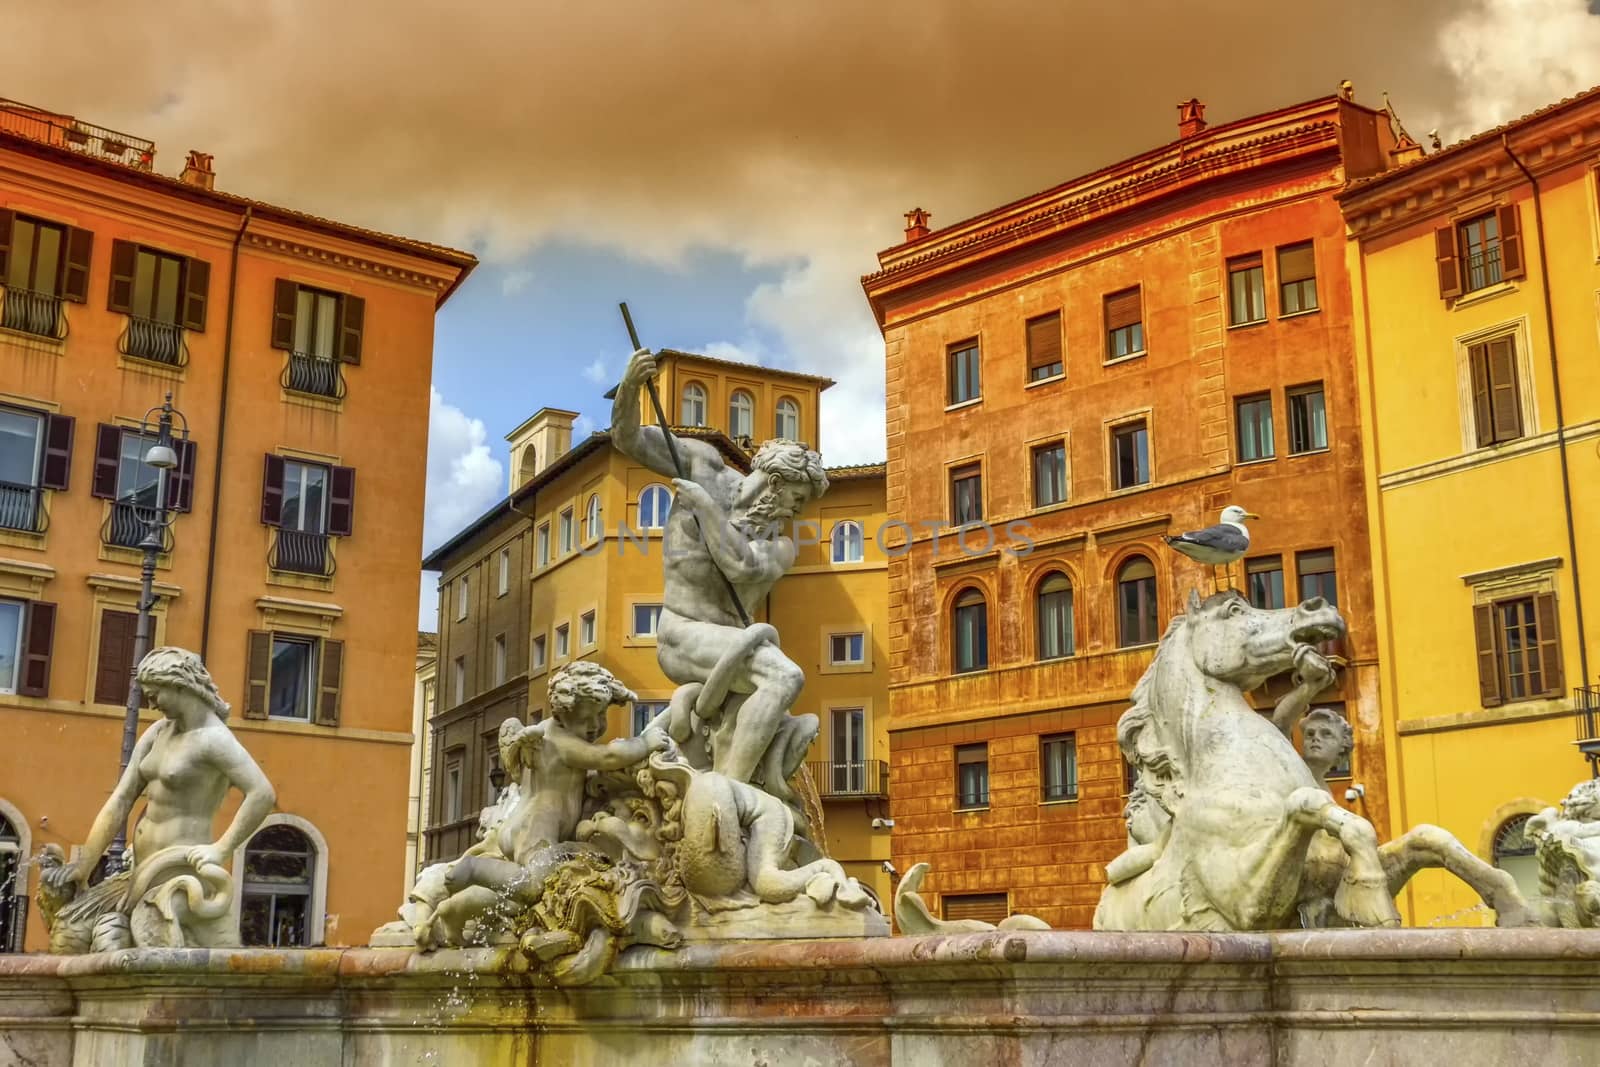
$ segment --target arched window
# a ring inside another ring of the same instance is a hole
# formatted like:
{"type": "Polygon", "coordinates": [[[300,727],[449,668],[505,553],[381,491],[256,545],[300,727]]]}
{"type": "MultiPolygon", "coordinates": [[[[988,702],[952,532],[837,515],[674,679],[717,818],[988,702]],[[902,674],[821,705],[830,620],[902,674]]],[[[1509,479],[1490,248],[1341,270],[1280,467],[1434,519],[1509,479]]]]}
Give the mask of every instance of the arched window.
{"type": "Polygon", "coordinates": [[[735,438],[752,437],[754,432],[754,402],[752,396],[744,390],[735,390],[730,399],[729,426],[731,436],[735,438]]]}
{"type": "Polygon", "coordinates": [[[1539,868],[1534,845],[1526,836],[1526,826],[1529,819],[1529,814],[1519,814],[1507,819],[1495,833],[1492,850],[1494,864],[1511,875],[1525,898],[1531,901],[1541,895],[1539,868]]]}
{"type": "Polygon", "coordinates": [[[19,903],[26,891],[26,886],[18,885],[23,851],[20,834],[4,814],[0,814],[0,953],[21,951],[22,931],[18,923],[21,913],[19,903]]]}
{"type": "Polygon", "coordinates": [[[589,497],[586,509],[584,524],[584,538],[586,542],[592,542],[598,540],[601,535],[601,509],[598,494],[594,494],[589,497]]]}
{"type": "Polygon", "coordinates": [[[1142,556],[1134,556],[1125,562],[1118,572],[1117,591],[1118,644],[1121,648],[1155,643],[1159,639],[1158,624],[1158,611],[1155,570],[1149,560],[1142,556]]]}
{"type": "Polygon", "coordinates": [[[864,557],[864,537],[862,525],[852,520],[847,520],[836,523],[831,533],[832,563],[852,563],[861,562],[864,557]]]}
{"type": "Polygon", "coordinates": [[[701,427],[706,425],[706,393],[703,387],[696,383],[689,383],[683,390],[681,413],[681,423],[686,426],[701,427]]]}
{"type": "Polygon", "coordinates": [[[1073,592],[1070,580],[1065,574],[1058,571],[1050,574],[1039,584],[1036,597],[1037,656],[1041,660],[1070,656],[1074,653],[1073,592]]]}
{"type": "Polygon", "coordinates": [[[639,513],[638,525],[640,529],[660,529],[665,527],[672,502],[671,494],[665,486],[658,484],[650,484],[640,492],[638,509],[639,513]]]}
{"type": "Polygon", "coordinates": [[[789,440],[798,440],[800,435],[799,405],[793,400],[788,398],[783,398],[777,403],[775,423],[776,437],[789,440]]]}
{"type": "Polygon", "coordinates": [[[312,930],[312,893],[319,856],[309,837],[295,826],[280,823],[263,827],[250,841],[245,850],[240,913],[241,938],[244,945],[271,947],[308,947],[321,941],[322,930],[312,930]]]}
{"type": "Polygon", "coordinates": [[[953,670],[957,673],[987,669],[987,615],[985,598],[980,590],[973,588],[960,593],[954,604],[953,635],[953,670]]]}
{"type": "Polygon", "coordinates": [[[518,484],[522,485],[533,479],[538,471],[536,446],[530,444],[522,451],[518,467],[518,484]]]}

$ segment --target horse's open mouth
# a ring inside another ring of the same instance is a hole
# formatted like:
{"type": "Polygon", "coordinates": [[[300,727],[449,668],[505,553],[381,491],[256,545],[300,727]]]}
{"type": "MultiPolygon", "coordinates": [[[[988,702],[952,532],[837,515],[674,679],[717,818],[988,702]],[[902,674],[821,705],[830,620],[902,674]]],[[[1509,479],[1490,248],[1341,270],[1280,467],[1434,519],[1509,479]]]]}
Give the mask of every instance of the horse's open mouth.
{"type": "Polygon", "coordinates": [[[1343,636],[1343,628],[1332,623],[1313,623],[1300,626],[1291,631],[1290,638],[1292,644],[1299,645],[1312,645],[1336,639],[1343,636]]]}

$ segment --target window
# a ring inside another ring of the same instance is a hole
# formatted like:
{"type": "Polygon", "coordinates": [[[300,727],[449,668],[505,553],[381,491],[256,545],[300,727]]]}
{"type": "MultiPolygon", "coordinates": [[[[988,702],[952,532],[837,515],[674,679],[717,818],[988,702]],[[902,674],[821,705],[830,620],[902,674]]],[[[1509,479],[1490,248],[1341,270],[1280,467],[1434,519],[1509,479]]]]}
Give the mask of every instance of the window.
{"type": "Polygon", "coordinates": [[[311,722],[316,704],[318,682],[318,642],[313,638],[298,637],[274,633],[271,642],[270,690],[268,717],[311,722]]]}
{"type": "Polygon", "coordinates": [[[1143,419],[1112,428],[1113,485],[1115,489],[1124,489],[1149,484],[1151,475],[1150,470],[1147,424],[1143,419]]]}
{"type": "MultiPolygon", "coordinates": [[[[13,694],[18,692],[25,649],[24,639],[25,635],[26,606],[23,602],[14,600],[0,600],[0,693],[13,694]]],[[[120,703],[114,699],[112,703],[120,703]]]]}
{"type": "MultiPolygon", "coordinates": [[[[8,290],[17,289],[48,297],[56,296],[64,261],[65,231],[61,226],[17,215],[0,218],[0,227],[9,222],[9,235],[0,230],[0,237],[9,237],[5,276],[0,281],[8,290]]],[[[6,322],[7,328],[17,328],[6,322]]]]}
{"type": "Polygon", "coordinates": [[[466,674],[464,656],[457,656],[453,662],[453,678],[455,702],[459,704],[465,701],[467,697],[466,684],[466,674]]]}
{"type": "Polygon", "coordinates": [[[469,578],[464,575],[457,579],[456,586],[456,621],[463,621],[467,618],[469,607],[469,578]]]}
{"type": "Polygon", "coordinates": [[[954,525],[963,525],[982,521],[983,515],[981,481],[981,467],[978,463],[951,469],[951,520],[954,525]]]}
{"type": "Polygon", "coordinates": [[[504,547],[499,550],[498,559],[497,596],[506,596],[509,590],[511,557],[511,551],[509,547],[504,547]]]}
{"type": "Polygon", "coordinates": [[[580,614],[580,647],[590,647],[596,645],[596,613],[592,610],[580,614]]]}
{"type": "Polygon", "coordinates": [[[555,655],[557,659],[566,658],[570,653],[570,629],[568,624],[563,623],[555,627],[555,655]]]}
{"type": "Polygon", "coordinates": [[[631,736],[638,737],[643,734],[651,722],[667,708],[667,702],[636,702],[632,705],[631,728],[631,736]]]}
{"type": "Polygon", "coordinates": [[[955,601],[953,625],[953,670],[958,673],[987,669],[987,622],[986,601],[981,591],[974,588],[962,592],[955,601]]]}
{"type": "Polygon", "coordinates": [[[364,321],[364,301],[360,298],[301,286],[291,280],[279,278],[275,285],[271,340],[272,347],[289,352],[289,362],[281,384],[289,390],[338,398],[343,395],[344,381],[339,367],[341,363],[360,364],[364,321]]]}
{"type": "Polygon", "coordinates": [[[7,408],[0,408],[0,527],[16,530],[35,531],[40,515],[39,475],[42,452],[44,417],[38,414],[7,408]]]}
{"type": "Polygon", "coordinates": [[[329,361],[335,356],[335,341],[338,323],[338,297],[334,294],[297,286],[293,349],[297,353],[329,361]]]}
{"type": "Polygon", "coordinates": [[[1302,601],[1319,597],[1332,606],[1338,605],[1334,552],[1331,548],[1297,553],[1296,562],[1299,581],[1299,594],[1302,601]]]}
{"type": "MultiPolygon", "coordinates": [[[[95,676],[94,699],[96,703],[118,705],[125,704],[128,697],[134,664],[133,657],[139,615],[137,613],[106,609],[101,612],[95,676]]],[[[0,613],[0,657],[4,657],[8,638],[4,616],[0,613]]],[[[0,684],[4,681],[4,671],[0,668],[0,684]]]]}
{"type": "Polygon", "coordinates": [[[575,536],[574,513],[570,507],[562,511],[559,516],[559,539],[558,546],[560,555],[564,555],[572,551],[575,546],[575,536]]]}
{"type": "Polygon", "coordinates": [[[1072,655],[1074,651],[1073,594],[1071,583],[1066,575],[1058,571],[1048,575],[1038,586],[1036,619],[1037,637],[1037,653],[1040,660],[1054,659],[1072,655]]]}
{"type": "Polygon", "coordinates": [[[1544,592],[1478,604],[1473,608],[1481,695],[1484,706],[1563,695],[1563,675],[1557,603],[1553,593],[1544,592]]]}
{"type": "Polygon", "coordinates": [[[670,492],[663,485],[653,484],[642,489],[639,498],[639,528],[646,530],[663,528],[666,524],[672,501],[670,492]]]}
{"type": "Polygon", "coordinates": [[[950,346],[947,352],[947,392],[949,405],[960,404],[978,399],[981,395],[980,352],[977,340],[973,340],[950,346]]]}
{"type": "Polygon", "coordinates": [[[1251,605],[1259,609],[1280,609],[1285,607],[1284,579],[1281,556],[1274,555],[1247,559],[1245,565],[1247,588],[1247,597],[1251,605]]]}
{"type": "Polygon", "coordinates": [[[754,414],[754,401],[749,393],[741,389],[734,391],[730,398],[729,423],[730,435],[735,438],[748,438],[753,436],[754,414]]]}
{"type": "Polygon", "coordinates": [[[1266,321],[1264,270],[1261,253],[1254,253],[1229,260],[1227,265],[1229,282],[1229,323],[1234,326],[1266,321]]]}
{"type": "Polygon", "coordinates": [[[1514,337],[1508,335],[1468,346],[1468,356],[1473,402],[1473,415],[1478,447],[1483,447],[1521,438],[1524,434],[1514,337]]]}
{"type": "Polygon", "coordinates": [[[1539,865],[1534,844],[1526,837],[1526,826],[1530,816],[1526,814],[1519,814],[1505,821],[1495,832],[1492,847],[1492,857],[1495,866],[1509,873],[1526,900],[1533,900],[1543,895],[1539,865]]]}
{"type": "Polygon", "coordinates": [[[1134,556],[1122,565],[1117,576],[1118,637],[1119,647],[1130,647],[1155,643],[1159,638],[1158,606],[1155,570],[1149,560],[1141,556],[1134,556]]]}
{"type": "Polygon", "coordinates": [[[1328,449],[1325,396],[1322,383],[1289,389],[1288,393],[1290,448],[1291,454],[1300,454],[1328,449]]]}
{"type": "Polygon", "coordinates": [[[1041,738],[1041,781],[1043,800],[1047,802],[1078,799],[1078,770],[1075,733],[1064,733],[1041,738]]]}
{"type": "Polygon", "coordinates": [[[141,248],[136,253],[133,280],[131,314],[137,318],[168,324],[178,324],[183,291],[183,276],[186,262],[183,257],[141,248]]]}
{"type": "Polygon", "coordinates": [[[541,567],[547,565],[550,561],[550,550],[551,546],[550,533],[550,527],[548,523],[543,523],[538,527],[537,536],[537,555],[538,563],[541,567]]]}
{"type": "Polygon", "coordinates": [[[323,465],[286,460],[284,464],[284,492],[281,528],[312,534],[321,534],[328,531],[328,492],[329,468],[323,465]]]}
{"type": "Polygon", "coordinates": [[[492,644],[493,684],[497,686],[504,684],[507,676],[507,649],[505,636],[501,634],[494,637],[492,644]]]}
{"type": "Polygon", "coordinates": [[[543,634],[535,636],[532,640],[531,653],[532,665],[535,670],[543,669],[547,662],[547,638],[543,634]]]}
{"type": "Polygon", "coordinates": [[[1104,315],[1107,341],[1106,356],[1107,361],[1144,353],[1145,348],[1142,320],[1142,290],[1138,286],[1105,296],[1104,301],[1104,315]]]}
{"type": "Polygon", "coordinates": [[[702,427],[706,425],[706,406],[707,400],[705,388],[696,383],[690,383],[683,389],[681,409],[681,418],[683,426],[702,427]]]}
{"type": "Polygon", "coordinates": [[[634,636],[645,637],[654,637],[657,632],[662,605],[651,603],[638,603],[633,606],[632,617],[632,632],[634,636]]]}
{"type": "Polygon", "coordinates": [[[861,524],[850,519],[836,524],[831,534],[831,557],[833,563],[860,563],[864,557],[864,534],[861,524]]]}
{"type": "Polygon", "coordinates": [[[865,650],[864,633],[834,634],[829,636],[829,665],[856,665],[864,663],[864,654],[865,650]]]}
{"type": "Polygon", "coordinates": [[[1518,213],[1516,205],[1505,205],[1456,224],[1443,226],[1436,230],[1436,262],[1440,297],[1448,299],[1489,287],[1502,281],[1525,277],[1518,213]]]}
{"type": "Polygon", "coordinates": [[[459,749],[453,749],[447,755],[445,769],[445,781],[443,822],[452,823],[461,820],[463,813],[464,752],[459,749]]]}
{"type": "Polygon", "coordinates": [[[835,794],[859,794],[866,791],[866,749],[864,708],[834,708],[830,713],[831,792],[835,794]]]}
{"type": "Polygon", "coordinates": [[[1028,320],[1026,325],[1027,337],[1028,376],[1030,382],[1043,380],[1062,375],[1064,368],[1062,349],[1061,316],[1058,311],[1028,320]]]}
{"type": "Polygon", "coordinates": [[[1496,212],[1490,212],[1459,224],[1457,230],[1461,261],[1462,287],[1465,292],[1472,292],[1499,283],[1502,279],[1501,239],[1496,212]]]}
{"type": "Polygon", "coordinates": [[[1280,317],[1318,309],[1314,246],[1311,241],[1279,247],[1277,251],[1278,280],[1280,291],[1280,317]]]}
{"type": "Polygon", "coordinates": [[[1263,393],[1250,396],[1237,398],[1235,402],[1238,457],[1240,463],[1273,458],[1275,454],[1273,430],[1272,406],[1270,394],[1263,393]]]}
{"type": "Polygon", "coordinates": [[[957,809],[986,808],[989,804],[989,770],[987,758],[987,742],[957,746],[955,750],[957,801],[957,809]]]}
{"type": "Polygon", "coordinates": [[[1035,508],[1063,503],[1067,500],[1066,449],[1064,440],[1034,447],[1032,451],[1033,503],[1035,508]]]}
{"type": "Polygon", "coordinates": [[[0,213],[0,245],[10,252],[1,260],[0,284],[5,290],[0,296],[0,327],[52,338],[62,336],[62,300],[85,302],[92,245],[92,233],[6,212],[0,213]]]}
{"type": "Polygon", "coordinates": [[[155,250],[118,240],[113,242],[108,303],[109,310],[129,315],[129,321],[118,343],[124,354],[171,365],[181,365],[186,359],[182,338],[182,330],[204,331],[210,267],[205,262],[155,250]]]}
{"type": "Polygon", "coordinates": [[[276,948],[309,947],[322,941],[322,930],[312,930],[311,900],[317,854],[309,838],[293,825],[275,824],[261,829],[249,841],[244,854],[240,904],[240,937],[243,945],[276,948]]]}
{"type": "Polygon", "coordinates": [[[788,398],[784,398],[779,400],[776,406],[775,423],[776,437],[787,440],[798,440],[800,436],[800,426],[799,407],[796,402],[788,398]]]}
{"type": "Polygon", "coordinates": [[[264,473],[261,516],[263,524],[278,528],[272,550],[271,565],[274,569],[321,575],[332,574],[328,539],[332,536],[347,536],[352,534],[355,472],[352,468],[324,465],[268,454],[264,473]]]}
{"type": "Polygon", "coordinates": [[[947,921],[976,920],[997,925],[1010,915],[1007,893],[984,893],[980,894],[941,894],[941,904],[942,918],[947,921]]]}

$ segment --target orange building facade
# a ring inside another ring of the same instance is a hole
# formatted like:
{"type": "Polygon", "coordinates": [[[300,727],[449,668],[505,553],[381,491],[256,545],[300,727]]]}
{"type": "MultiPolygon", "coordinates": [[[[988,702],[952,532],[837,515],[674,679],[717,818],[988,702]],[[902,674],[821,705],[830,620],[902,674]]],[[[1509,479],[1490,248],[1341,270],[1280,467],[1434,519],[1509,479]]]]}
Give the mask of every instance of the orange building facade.
{"type": "MultiPolygon", "coordinates": [[[[1340,687],[1318,702],[1343,711],[1356,732],[1350,783],[1366,787],[1358,809],[1387,831],[1369,557],[1343,220],[1332,196],[1347,180],[1387,168],[1394,143],[1385,114],[1331,97],[1208,129],[1198,102],[1181,105],[1179,141],[935,232],[922,211],[908,214],[907,242],[879,254],[880,270],[862,281],[886,341],[889,515],[907,524],[892,533],[889,560],[890,735],[894,865],[933,864],[927,885],[948,918],[1030,912],[1061,928],[1090,926],[1108,862],[1125,847],[1121,811],[1130,779],[1114,727],[1158,639],[1192,588],[1211,592],[1209,569],[1171,552],[1161,537],[1212,524],[1227,503],[1258,513],[1250,553],[1225,579],[1263,606],[1283,606],[1317,594],[1336,600],[1350,626],[1340,687]]],[[[1254,696],[1262,709],[1285,689],[1279,679],[1254,696]]]]}
{"type": "MultiPolygon", "coordinates": [[[[351,227],[216,191],[209,157],[192,152],[181,179],[154,173],[154,144],[71,119],[0,101],[0,739],[0,950],[43,948],[46,934],[26,903],[38,880],[28,861],[48,844],[77,847],[115,783],[137,608],[143,527],[133,508],[155,492],[140,421],[169,394],[188,430],[168,496],[176,514],[155,574],[154,642],[198,650],[233,709],[230,725],[276,787],[278,806],[255,841],[234,860],[247,942],[288,944],[358,943],[391,914],[404,863],[416,615],[434,313],[476,262],[470,254],[351,227]]],[[[219,815],[219,833],[238,805],[234,794],[219,815]]]]}

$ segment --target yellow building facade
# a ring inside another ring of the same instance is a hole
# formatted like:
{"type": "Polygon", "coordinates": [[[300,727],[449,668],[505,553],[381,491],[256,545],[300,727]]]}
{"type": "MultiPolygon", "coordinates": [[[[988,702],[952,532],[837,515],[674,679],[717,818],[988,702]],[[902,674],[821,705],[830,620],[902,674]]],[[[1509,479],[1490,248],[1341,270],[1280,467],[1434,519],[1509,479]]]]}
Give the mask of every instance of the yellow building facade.
{"type": "MultiPolygon", "coordinates": [[[[1440,824],[1483,858],[1509,869],[1529,888],[1535,881],[1521,823],[1592,772],[1575,743],[1596,731],[1580,709],[1591,701],[1600,649],[1600,592],[1594,588],[1600,554],[1600,100],[1597,89],[1446,149],[1348,187],[1340,197],[1351,239],[1346,251],[1359,315],[1358,364],[1391,803],[1389,835],[1421,823],[1440,824]]],[[[1489,921],[1468,911],[1477,899],[1454,878],[1431,870],[1414,879],[1401,901],[1411,923],[1489,921]]]]}
{"type": "MultiPolygon", "coordinates": [[[[424,853],[428,862],[454,858],[476,837],[478,811],[495,790],[497,728],[518,701],[530,722],[546,714],[549,675],[575,658],[599,661],[640,697],[632,713],[613,712],[608,737],[629,736],[666,706],[674,687],[657,665],[654,630],[662,599],[661,537],[672,498],[670,482],[619,452],[604,431],[572,443],[573,412],[545,408],[509,434],[512,480],[509,497],[424,560],[424,568],[440,572],[438,703],[430,733],[432,775],[424,853]],[[511,561],[512,578],[501,581],[501,553],[511,561]]],[[[883,466],[830,469],[830,491],[800,518],[801,548],[795,565],[754,615],[778,627],[787,652],[808,675],[795,713],[816,713],[823,727],[806,765],[823,803],[828,850],[852,874],[887,898],[889,845],[886,714],[886,561],[876,536],[885,518],[883,466]]],[[[829,379],[666,350],[659,357],[658,391],[674,433],[711,443],[736,469],[747,470],[755,443],[778,435],[818,445],[821,395],[829,379]]],[[[658,422],[646,401],[645,422],[658,422]]]]}

